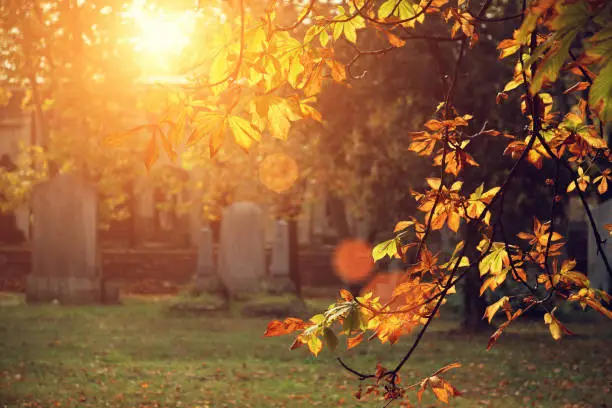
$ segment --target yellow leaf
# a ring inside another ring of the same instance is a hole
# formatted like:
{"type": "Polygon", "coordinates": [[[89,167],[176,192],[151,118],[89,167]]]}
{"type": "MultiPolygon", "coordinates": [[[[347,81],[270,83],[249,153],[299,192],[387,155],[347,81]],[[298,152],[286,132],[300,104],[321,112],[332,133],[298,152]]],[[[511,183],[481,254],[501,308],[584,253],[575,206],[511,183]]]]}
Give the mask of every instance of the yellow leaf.
{"type": "Polygon", "coordinates": [[[248,121],[243,118],[238,116],[233,115],[228,118],[228,124],[234,136],[236,141],[243,149],[247,150],[251,145],[253,141],[261,141],[261,136],[260,132],[253,127],[248,121]]]}
{"type": "Polygon", "coordinates": [[[344,35],[346,39],[350,42],[354,44],[356,44],[357,37],[356,32],[356,27],[353,23],[353,19],[347,23],[346,22],[343,31],[344,35]]]}
{"type": "Polygon", "coordinates": [[[226,125],[226,117],[225,113],[217,112],[199,112],[194,119],[194,123],[196,131],[194,131],[187,141],[187,146],[191,146],[201,139],[204,135],[210,135],[209,145],[211,157],[216,153],[222,144],[226,125]]]}
{"type": "Polygon", "coordinates": [[[211,66],[209,77],[210,83],[217,83],[224,80],[227,76],[229,72],[228,55],[227,51],[221,51],[214,60],[211,66]]]}
{"type": "Polygon", "coordinates": [[[337,40],[339,38],[343,31],[343,27],[344,27],[343,23],[335,23],[334,26],[333,32],[333,36],[334,40],[337,40]]]}
{"type": "Polygon", "coordinates": [[[498,49],[501,50],[500,53],[499,59],[502,59],[515,53],[520,49],[520,44],[513,39],[508,39],[504,40],[499,44],[498,49]]]}
{"type": "Polygon", "coordinates": [[[304,67],[298,58],[294,58],[291,60],[290,67],[288,73],[288,82],[293,88],[297,88],[299,83],[298,79],[300,75],[304,72],[304,67]]]}
{"type": "Polygon", "coordinates": [[[513,79],[507,83],[502,91],[504,93],[512,90],[516,88],[522,84],[524,80],[520,79],[513,79]]]}
{"type": "Polygon", "coordinates": [[[487,307],[484,315],[483,318],[487,318],[489,323],[491,323],[491,321],[494,316],[499,309],[509,303],[509,299],[506,295],[491,305],[487,307]]]}
{"type": "Polygon", "coordinates": [[[311,336],[310,336],[307,342],[307,345],[310,351],[314,356],[318,356],[318,355],[322,349],[323,345],[321,340],[317,337],[313,335],[311,336]]]}
{"type": "Polygon", "coordinates": [[[320,34],[319,36],[319,40],[322,46],[325,47],[326,47],[329,41],[329,35],[326,29],[323,29],[320,34]]]}
{"type": "Polygon", "coordinates": [[[270,132],[275,138],[283,140],[287,140],[288,133],[291,126],[291,123],[287,115],[286,111],[280,104],[270,105],[268,112],[268,120],[270,132]]]}
{"type": "Polygon", "coordinates": [[[563,334],[573,334],[564,327],[554,315],[554,310],[550,313],[546,313],[544,316],[544,322],[549,325],[549,330],[553,339],[558,340],[562,337],[563,334]]]}

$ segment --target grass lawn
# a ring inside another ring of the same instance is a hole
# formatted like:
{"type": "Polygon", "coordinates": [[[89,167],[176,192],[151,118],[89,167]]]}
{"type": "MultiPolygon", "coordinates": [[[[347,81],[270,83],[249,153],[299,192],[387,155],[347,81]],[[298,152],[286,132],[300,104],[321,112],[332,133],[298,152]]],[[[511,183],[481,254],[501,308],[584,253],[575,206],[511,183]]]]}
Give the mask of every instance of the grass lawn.
{"type": "MultiPolygon", "coordinates": [[[[324,407],[346,406],[383,407],[380,400],[362,402],[352,399],[358,382],[339,367],[328,350],[315,359],[304,349],[289,351],[290,337],[262,338],[267,319],[248,319],[230,316],[176,317],[164,312],[167,300],[126,299],[123,306],[89,307],[25,306],[16,297],[4,296],[0,302],[0,407],[324,407]]],[[[435,323],[402,373],[404,379],[411,381],[451,362],[460,361],[464,366],[449,372],[444,376],[465,395],[450,402],[455,407],[612,407],[612,322],[568,323],[568,329],[580,334],[554,342],[543,324],[527,322],[516,326],[502,336],[493,350],[485,351],[487,336],[471,337],[453,333],[456,322],[446,320],[435,323]]],[[[390,366],[397,362],[411,339],[407,338],[393,347],[372,342],[340,354],[360,371],[371,371],[377,362],[390,366]]],[[[422,405],[435,404],[429,390],[422,405]]]]}

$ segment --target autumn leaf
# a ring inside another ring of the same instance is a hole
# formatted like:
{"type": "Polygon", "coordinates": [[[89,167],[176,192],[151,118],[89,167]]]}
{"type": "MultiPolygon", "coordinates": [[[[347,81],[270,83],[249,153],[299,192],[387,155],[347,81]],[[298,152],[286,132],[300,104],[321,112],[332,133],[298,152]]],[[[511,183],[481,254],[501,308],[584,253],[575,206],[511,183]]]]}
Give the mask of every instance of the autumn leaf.
{"type": "Polygon", "coordinates": [[[567,189],[567,193],[573,191],[578,185],[579,190],[584,192],[588,186],[588,185],[590,181],[590,177],[589,175],[585,173],[583,168],[579,166],[577,170],[578,172],[578,177],[568,185],[567,189]]]}
{"type": "Polygon", "coordinates": [[[341,289],[340,292],[340,298],[348,302],[353,300],[354,298],[352,294],[348,291],[345,289],[341,289]]]}
{"type": "Polygon", "coordinates": [[[307,97],[311,97],[319,93],[321,89],[323,81],[323,62],[318,62],[310,74],[307,78],[307,81],[303,88],[304,92],[307,97]]]}
{"type": "Polygon", "coordinates": [[[458,396],[462,395],[458,390],[449,383],[444,380],[436,375],[434,375],[423,380],[420,384],[420,388],[417,393],[417,398],[420,404],[422,401],[422,396],[426,389],[430,387],[434,393],[437,399],[447,404],[448,404],[450,397],[458,396]]]}
{"type": "Polygon", "coordinates": [[[310,351],[316,358],[322,349],[323,345],[322,341],[317,337],[313,335],[311,335],[308,339],[306,343],[310,351]]]}
{"type": "Polygon", "coordinates": [[[486,308],[483,318],[487,318],[489,324],[490,324],[492,319],[498,310],[502,307],[509,305],[509,299],[506,295],[496,302],[486,308]]]}
{"type": "Polygon", "coordinates": [[[261,136],[260,132],[251,125],[248,121],[241,117],[232,115],[228,118],[227,122],[231,130],[234,135],[236,141],[243,149],[248,150],[250,147],[253,141],[261,141],[261,136]]]}
{"type": "Polygon", "coordinates": [[[486,349],[489,350],[491,349],[503,332],[509,325],[513,321],[517,319],[524,311],[523,309],[519,309],[515,312],[509,317],[507,321],[500,325],[498,328],[489,339],[487,345],[486,349]]]}
{"type": "Polygon", "coordinates": [[[500,52],[499,59],[502,59],[515,53],[520,49],[520,44],[514,39],[506,39],[502,41],[501,41],[497,48],[500,52]]]}
{"type": "Polygon", "coordinates": [[[502,272],[504,266],[509,264],[509,259],[508,254],[506,250],[505,244],[501,242],[496,242],[491,245],[489,253],[480,261],[479,266],[480,275],[483,276],[487,273],[495,275],[502,272]]]}
{"type": "Polygon", "coordinates": [[[221,112],[200,112],[195,115],[194,124],[195,129],[187,141],[187,146],[191,146],[198,142],[204,135],[210,135],[209,146],[211,157],[215,155],[221,146],[223,142],[227,121],[227,117],[225,113],[221,112]]]}
{"type": "Polygon", "coordinates": [[[450,370],[455,368],[459,368],[462,366],[461,363],[455,362],[457,363],[452,363],[445,366],[436,371],[433,375],[436,376],[438,376],[450,370]]]}
{"type": "Polygon", "coordinates": [[[578,82],[567,89],[562,93],[567,94],[582,91],[588,89],[589,85],[590,86],[589,82],[583,81],[579,82],[578,82]]]}
{"type": "Polygon", "coordinates": [[[390,32],[386,32],[387,37],[390,44],[395,47],[402,47],[406,44],[406,40],[403,39],[390,32]]]}
{"type": "Polygon", "coordinates": [[[353,337],[347,337],[347,349],[349,350],[355,347],[361,343],[363,339],[364,335],[364,333],[359,333],[359,334],[353,337]]]}
{"type": "Polygon", "coordinates": [[[346,72],[345,65],[337,61],[333,60],[326,60],[326,63],[330,69],[332,77],[335,81],[340,82],[344,82],[346,79],[346,72]]]}
{"type": "Polygon", "coordinates": [[[565,334],[572,335],[572,333],[568,329],[564,327],[554,315],[554,309],[553,312],[544,314],[544,322],[549,326],[549,330],[553,339],[558,340],[565,334]]]}
{"type": "Polygon", "coordinates": [[[397,241],[394,237],[394,239],[388,240],[378,244],[372,249],[372,257],[375,262],[387,256],[393,258],[397,253],[397,241]]]}
{"type": "Polygon", "coordinates": [[[312,325],[312,323],[308,322],[304,322],[303,320],[296,318],[286,318],[283,322],[276,320],[269,323],[266,330],[264,334],[265,337],[278,336],[282,335],[289,334],[295,331],[302,330],[312,325]]]}

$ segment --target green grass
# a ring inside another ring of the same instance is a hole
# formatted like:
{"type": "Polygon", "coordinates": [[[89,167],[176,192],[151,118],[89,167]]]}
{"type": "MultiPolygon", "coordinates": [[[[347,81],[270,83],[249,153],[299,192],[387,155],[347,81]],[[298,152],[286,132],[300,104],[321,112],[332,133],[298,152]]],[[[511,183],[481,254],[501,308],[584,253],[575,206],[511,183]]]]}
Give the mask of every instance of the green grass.
{"type": "MultiPolygon", "coordinates": [[[[152,301],[129,299],[121,306],[92,307],[26,306],[13,297],[4,297],[0,304],[0,407],[285,407],[382,406],[381,400],[355,401],[352,397],[358,382],[339,367],[330,352],[324,351],[317,360],[303,350],[288,351],[291,337],[262,338],[267,319],[247,319],[225,315],[205,317],[176,317],[164,312],[168,297],[152,301]]],[[[487,336],[470,337],[452,332],[455,322],[448,320],[435,323],[401,376],[408,381],[413,381],[451,362],[459,361],[464,365],[444,376],[465,395],[450,402],[453,407],[564,407],[606,407],[612,400],[612,322],[569,323],[568,327],[579,335],[556,342],[550,338],[543,323],[522,323],[501,337],[496,348],[485,352],[487,336]]],[[[341,355],[360,371],[373,370],[377,361],[392,367],[407,349],[411,337],[392,347],[371,342],[341,355]]],[[[428,390],[423,405],[432,404],[434,400],[428,390]]]]}

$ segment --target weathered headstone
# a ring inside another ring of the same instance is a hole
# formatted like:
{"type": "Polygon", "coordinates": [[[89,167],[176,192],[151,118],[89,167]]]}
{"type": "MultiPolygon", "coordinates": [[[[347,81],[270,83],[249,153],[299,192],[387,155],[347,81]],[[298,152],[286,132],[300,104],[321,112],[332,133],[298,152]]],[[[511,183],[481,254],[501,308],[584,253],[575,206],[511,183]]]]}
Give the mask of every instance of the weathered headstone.
{"type": "Polygon", "coordinates": [[[264,233],[264,218],[262,210],[254,202],[237,202],[225,208],[222,213],[219,256],[219,276],[232,297],[244,293],[251,293],[260,291],[262,281],[266,275],[264,233]]]}
{"type": "MultiPolygon", "coordinates": [[[[612,280],[607,270],[601,255],[598,250],[593,232],[589,226],[588,237],[588,276],[591,283],[592,287],[609,292],[612,288],[612,280]]],[[[600,235],[606,242],[601,244],[604,253],[607,258],[609,263],[612,264],[612,240],[609,236],[608,231],[603,228],[604,225],[612,223],[612,199],[597,205],[593,206],[591,210],[593,216],[600,235]]]]}
{"type": "Polygon", "coordinates": [[[63,304],[99,303],[104,299],[98,259],[97,236],[97,197],[95,189],[75,175],[60,175],[34,188],[32,203],[34,218],[32,244],[32,270],[27,280],[26,295],[27,302],[43,302],[58,301],[63,304]]]}
{"type": "Polygon", "coordinates": [[[276,225],[275,238],[273,243],[272,252],[272,256],[270,266],[270,276],[268,281],[269,291],[273,293],[295,292],[295,286],[291,280],[290,275],[290,259],[289,236],[289,227],[287,222],[283,220],[277,220],[276,225]]]}
{"type": "Polygon", "coordinates": [[[216,274],[213,256],[213,245],[212,232],[210,228],[206,227],[200,229],[200,236],[198,239],[198,243],[197,266],[194,278],[194,288],[195,294],[217,292],[221,290],[222,285],[217,274],[216,274]]]}

